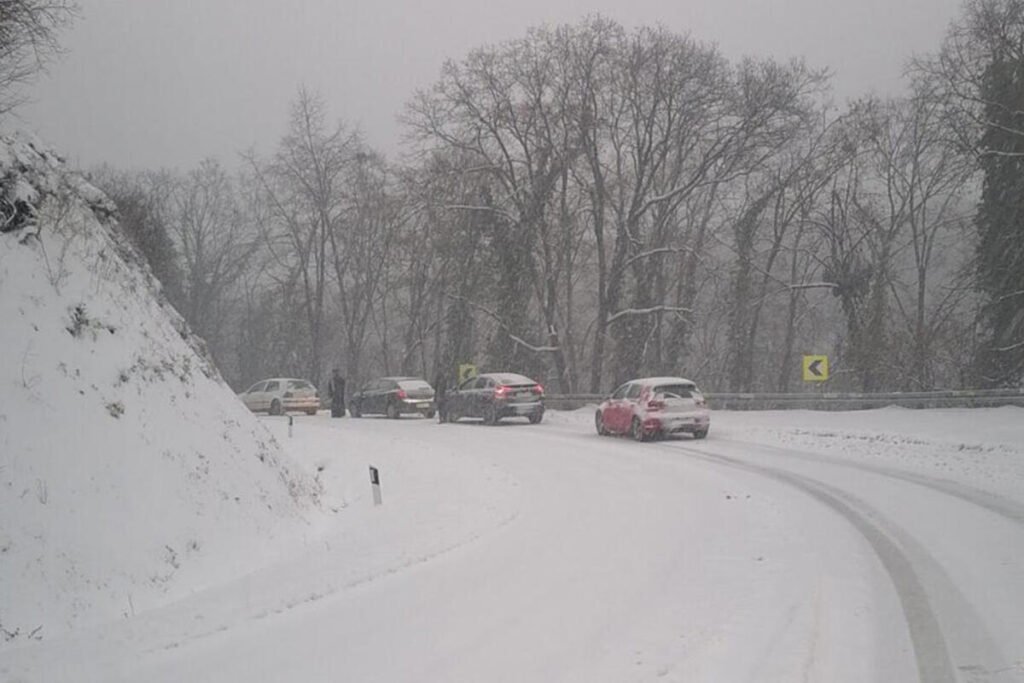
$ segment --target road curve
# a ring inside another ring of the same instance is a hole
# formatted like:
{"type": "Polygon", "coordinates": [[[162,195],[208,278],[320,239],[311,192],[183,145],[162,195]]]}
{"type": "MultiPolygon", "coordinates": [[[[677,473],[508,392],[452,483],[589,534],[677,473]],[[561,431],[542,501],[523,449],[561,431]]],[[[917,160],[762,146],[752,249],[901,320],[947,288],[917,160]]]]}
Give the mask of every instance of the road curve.
{"type": "MultiPolygon", "coordinates": [[[[1021,631],[1007,632],[1005,623],[1024,625],[1024,602],[984,599],[990,587],[980,582],[965,583],[951,577],[947,564],[965,576],[964,566],[975,565],[975,574],[1006,563],[998,556],[1024,549],[1024,507],[1016,500],[979,489],[971,485],[918,473],[806,451],[725,438],[701,444],[677,441],[657,445],[660,449],[781,481],[824,504],[843,517],[866,538],[884,566],[898,595],[913,645],[920,681],[1024,681],[1024,639],[1021,631]],[[913,530],[915,517],[930,517],[933,523],[916,526],[935,527],[934,520],[946,526],[944,534],[962,541],[961,553],[944,552],[941,562],[930,548],[936,533],[932,527],[924,535],[913,530]],[[886,512],[879,505],[866,502],[862,495],[875,495],[879,479],[888,482],[886,512]],[[891,504],[915,488],[925,504],[891,504]],[[974,508],[974,514],[964,514],[964,508],[974,508]],[[852,471],[867,477],[850,477],[852,471]],[[1001,619],[992,618],[997,611],[1001,619]]],[[[1002,595],[1022,595],[1024,575],[1018,568],[982,577],[998,586],[1002,595]]]]}

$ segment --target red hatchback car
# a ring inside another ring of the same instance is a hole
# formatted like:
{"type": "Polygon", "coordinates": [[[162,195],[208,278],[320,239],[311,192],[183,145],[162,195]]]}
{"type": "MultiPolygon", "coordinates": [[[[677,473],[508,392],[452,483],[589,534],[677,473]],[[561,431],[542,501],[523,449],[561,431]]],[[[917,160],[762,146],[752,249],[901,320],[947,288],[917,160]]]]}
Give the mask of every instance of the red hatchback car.
{"type": "Polygon", "coordinates": [[[595,416],[595,427],[599,435],[628,434],[640,441],[675,433],[691,433],[695,439],[706,438],[710,425],[710,413],[703,396],[695,383],[687,379],[675,377],[652,377],[632,380],[620,386],[599,406],[595,416]]]}

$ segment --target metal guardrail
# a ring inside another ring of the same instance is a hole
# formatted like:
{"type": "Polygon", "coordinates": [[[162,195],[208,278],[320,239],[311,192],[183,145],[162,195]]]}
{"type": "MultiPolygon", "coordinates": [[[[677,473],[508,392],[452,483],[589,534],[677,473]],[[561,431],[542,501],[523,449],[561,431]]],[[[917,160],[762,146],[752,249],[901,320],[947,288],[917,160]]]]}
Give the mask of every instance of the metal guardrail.
{"type": "MultiPolygon", "coordinates": [[[[854,410],[884,407],[893,405],[911,408],[922,408],[1024,406],[1024,391],[1016,389],[997,389],[993,390],[951,390],[920,392],[844,393],[817,392],[809,393],[717,393],[705,395],[711,409],[746,410],[770,410],[793,409],[828,410],[854,410]]],[[[545,395],[545,404],[551,409],[570,410],[601,402],[607,396],[598,394],[582,394],[560,395],[545,395]]]]}

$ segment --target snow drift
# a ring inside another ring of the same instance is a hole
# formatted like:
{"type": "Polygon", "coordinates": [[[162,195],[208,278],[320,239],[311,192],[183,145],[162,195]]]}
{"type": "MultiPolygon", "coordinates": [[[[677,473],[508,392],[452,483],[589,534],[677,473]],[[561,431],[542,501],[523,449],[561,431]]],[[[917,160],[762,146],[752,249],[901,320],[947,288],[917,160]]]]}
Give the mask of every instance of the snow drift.
{"type": "Polygon", "coordinates": [[[116,226],[116,209],[102,193],[65,168],[61,159],[29,140],[0,137],[0,429],[0,649],[42,639],[89,624],[128,616],[249,571],[279,556],[307,525],[316,506],[317,486],[284,457],[278,443],[243,406],[221,379],[181,317],[162,299],[156,279],[116,226]]]}

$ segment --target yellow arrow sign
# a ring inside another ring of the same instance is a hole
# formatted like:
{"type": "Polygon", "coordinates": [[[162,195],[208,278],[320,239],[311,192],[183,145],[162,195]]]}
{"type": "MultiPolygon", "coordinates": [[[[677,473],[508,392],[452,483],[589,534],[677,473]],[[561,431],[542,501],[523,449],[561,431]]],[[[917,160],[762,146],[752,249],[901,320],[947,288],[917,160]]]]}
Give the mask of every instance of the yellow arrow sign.
{"type": "Polygon", "coordinates": [[[803,358],[803,380],[807,382],[820,382],[828,380],[829,376],[829,370],[828,357],[824,355],[805,355],[803,358]]]}

